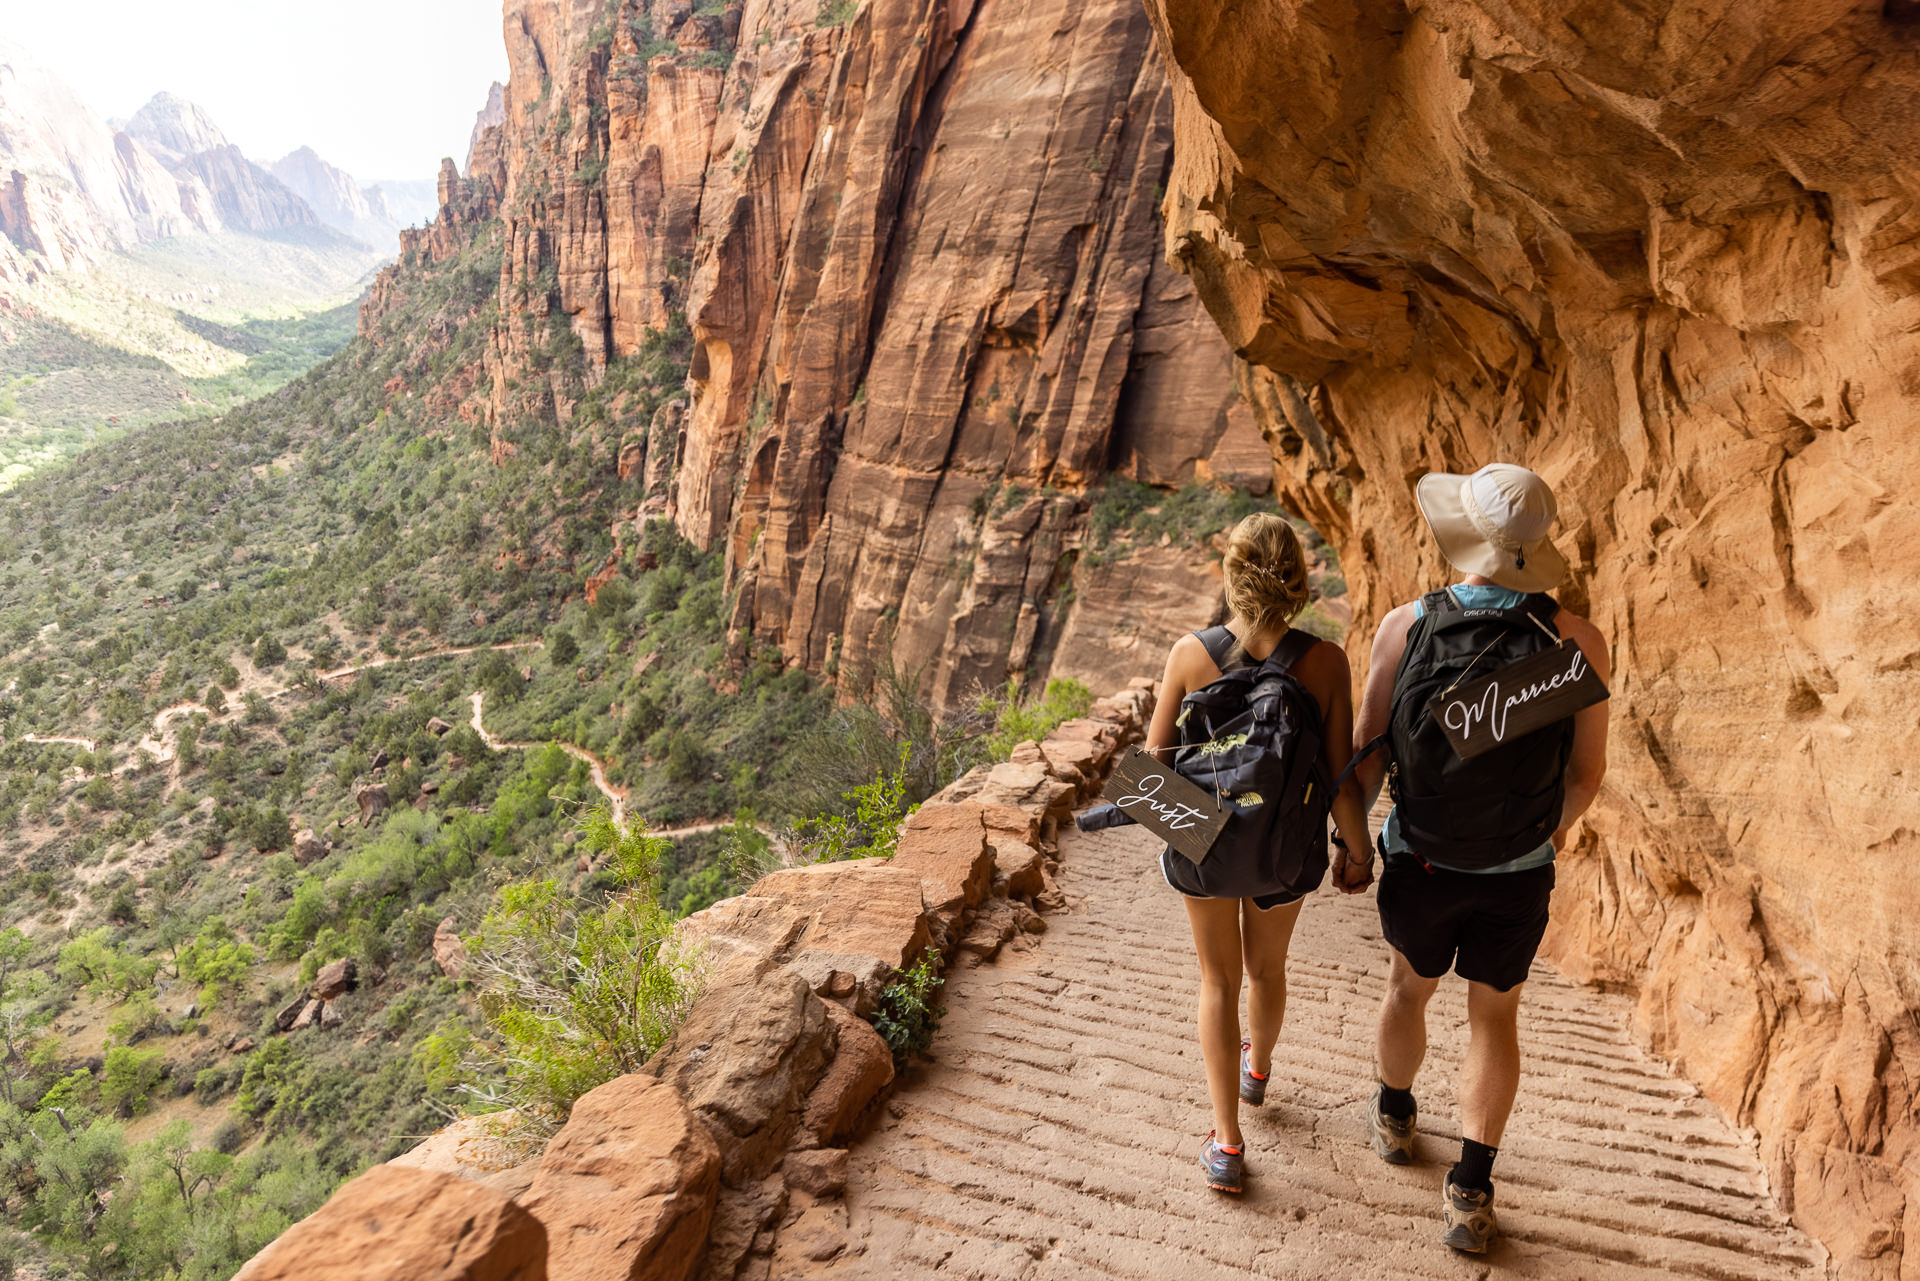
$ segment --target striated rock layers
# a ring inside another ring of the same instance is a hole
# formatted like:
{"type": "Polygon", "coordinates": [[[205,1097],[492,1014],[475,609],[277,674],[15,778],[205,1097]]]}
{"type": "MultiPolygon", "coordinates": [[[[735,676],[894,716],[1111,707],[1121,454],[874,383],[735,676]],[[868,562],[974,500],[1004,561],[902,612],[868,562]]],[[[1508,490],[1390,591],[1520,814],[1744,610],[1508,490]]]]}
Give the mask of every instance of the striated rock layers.
{"type": "Polygon", "coordinates": [[[1560,544],[1577,567],[1565,599],[1605,630],[1616,664],[1611,771],[1598,807],[1562,863],[1551,949],[1573,974],[1638,990],[1642,1032],[1742,1124],[1754,1125],[1781,1198],[1832,1250],[1842,1276],[1920,1277],[1920,806],[1910,758],[1920,711],[1920,507],[1911,484],[1920,467],[1920,179],[1911,142],[1920,111],[1920,31],[1912,5],[1794,0],[1667,6],[1535,0],[1239,5],[1149,0],[1174,78],[1176,157],[1167,197],[1168,247],[1239,354],[1287,495],[1339,546],[1363,623],[1442,577],[1411,498],[1419,473],[1513,458],[1542,470],[1561,496],[1560,544]]]}
{"type": "Polygon", "coordinates": [[[542,359],[564,323],[597,371],[666,334],[692,346],[689,401],[606,442],[640,510],[669,513],[696,544],[724,547],[736,593],[732,623],[740,644],[778,645],[792,662],[857,678],[887,658],[949,702],[1014,675],[1065,671],[1109,688],[1158,667],[1166,643],[1217,609],[1219,579],[1207,547],[1087,556],[1089,489],[1114,473],[1167,489],[1221,478],[1266,491],[1272,468],[1222,342],[1185,277],[1161,263],[1158,205],[1170,160],[1172,103],[1144,12],[1133,1],[761,0],[721,9],[680,0],[627,0],[617,5],[511,0],[504,21],[511,71],[495,126],[479,130],[465,175],[446,166],[442,221],[402,239],[407,253],[443,256],[460,243],[448,227],[501,219],[503,303],[488,368],[496,434],[537,408],[568,419],[568,390],[542,359]]]}

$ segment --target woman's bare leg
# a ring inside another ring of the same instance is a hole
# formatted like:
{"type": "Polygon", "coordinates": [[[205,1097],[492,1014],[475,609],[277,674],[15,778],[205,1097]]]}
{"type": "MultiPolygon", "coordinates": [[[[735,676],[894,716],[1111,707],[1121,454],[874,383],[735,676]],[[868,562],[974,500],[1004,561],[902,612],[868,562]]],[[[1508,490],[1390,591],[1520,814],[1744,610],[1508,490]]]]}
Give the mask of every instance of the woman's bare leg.
{"type": "Polygon", "coordinates": [[[1248,985],[1248,1039],[1251,1043],[1249,1055],[1252,1070],[1264,1076],[1271,1072],[1272,1053],[1284,1022],[1286,1002],[1286,961],[1291,939],[1304,899],[1262,911],[1249,900],[1244,900],[1241,927],[1243,963],[1248,985]]]}
{"type": "Polygon", "coordinates": [[[1185,902],[1200,963],[1201,981],[1198,1009],[1199,1037],[1204,1059],[1218,1142],[1231,1148],[1243,1145],[1239,1121],[1239,997],[1243,963],[1240,924],[1241,903],[1239,899],[1186,897],[1185,902]]]}

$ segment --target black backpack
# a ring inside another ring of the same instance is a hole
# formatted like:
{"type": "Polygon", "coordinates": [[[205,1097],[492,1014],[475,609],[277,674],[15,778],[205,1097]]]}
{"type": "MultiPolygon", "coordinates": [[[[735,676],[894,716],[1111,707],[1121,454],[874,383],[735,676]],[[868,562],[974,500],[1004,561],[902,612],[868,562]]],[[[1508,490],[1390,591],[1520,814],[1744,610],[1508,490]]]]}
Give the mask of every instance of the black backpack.
{"type": "Polygon", "coordinates": [[[1434,695],[1464,681],[1477,679],[1558,642],[1554,621],[1559,606],[1544,592],[1531,595],[1517,608],[1464,608],[1449,590],[1440,590],[1422,597],[1423,614],[1412,625],[1395,679],[1387,737],[1391,755],[1390,782],[1403,839],[1419,856],[1452,869],[1475,870],[1496,866],[1534,850],[1550,838],[1559,822],[1574,734],[1573,718],[1563,719],[1469,759],[1461,759],[1428,708],[1434,695]]]}
{"type": "Polygon", "coordinates": [[[1199,865],[1169,848],[1161,860],[1168,882],[1188,894],[1209,897],[1250,897],[1280,892],[1302,895],[1318,887],[1327,869],[1326,831],[1333,790],[1324,763],[1322,717],[1316,700],[1289,670],[1319,641],[1311,634],[1289,629],[1268,659],[1255,663],[1240,652],[1231,632],[1224,625],[1195,633],[1223,675],[1183,697],[1179,719],[1180,743],[1172,758],[1176,771],[1229,806],[1229,817],[1207,857],[1199,865]]]}

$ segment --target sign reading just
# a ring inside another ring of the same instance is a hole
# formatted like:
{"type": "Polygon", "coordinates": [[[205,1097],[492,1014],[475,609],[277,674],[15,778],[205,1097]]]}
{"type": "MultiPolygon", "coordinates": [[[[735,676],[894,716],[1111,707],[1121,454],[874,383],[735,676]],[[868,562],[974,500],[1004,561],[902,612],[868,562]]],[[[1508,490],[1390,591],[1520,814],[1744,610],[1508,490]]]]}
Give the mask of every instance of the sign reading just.
{"type": "Polygon", "coordinates": [[[1197,865],[1206,857],[1234,807],[1180,775],[1171,766],[1160,763],[1136,747],[1123,755],[1101,791],[1104,798],[1159,836],[1181,854],[1197,865]]]}
{"type": "Polygon", "coordinates": [[[1456,686],[1433,697],[1428,706],[1459,756],[1466,760],[1560,720],[1610,697],[1607,689],[1574,641],[1563,639],[1554,646],[1510,664],[1488,676],[1456,686]]]}

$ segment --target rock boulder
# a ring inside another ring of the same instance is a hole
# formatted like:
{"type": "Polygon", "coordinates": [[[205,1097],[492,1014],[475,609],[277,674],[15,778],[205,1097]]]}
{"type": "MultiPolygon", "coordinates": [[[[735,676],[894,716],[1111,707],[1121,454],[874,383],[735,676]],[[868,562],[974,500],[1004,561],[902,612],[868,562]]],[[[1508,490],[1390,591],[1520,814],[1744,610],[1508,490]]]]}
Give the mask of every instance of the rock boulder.
{"type": "Polygon", "coordinates": [[[235,1281],[367,1281],[371,1278],[417,1278],[434,1281],[546,1281],[548,1234],[535,1216],[499,1193],[448,1174],[389,1165],[379,1165],[343,1186],[314,1214],[291,1228],[238,1271],[235,1281]]]}
{"type": "Polygon", "coordinates": [[[545,1226],[549,1242],[548,1275],[554,1281],[686,1281],[698,1266],[719,1186],[721,1157],[713,1139],[667,1083],[637,1073],[605,1084],[578,1099],[565,1126],[548,1146],[521,1205],[545,1226]]]}

